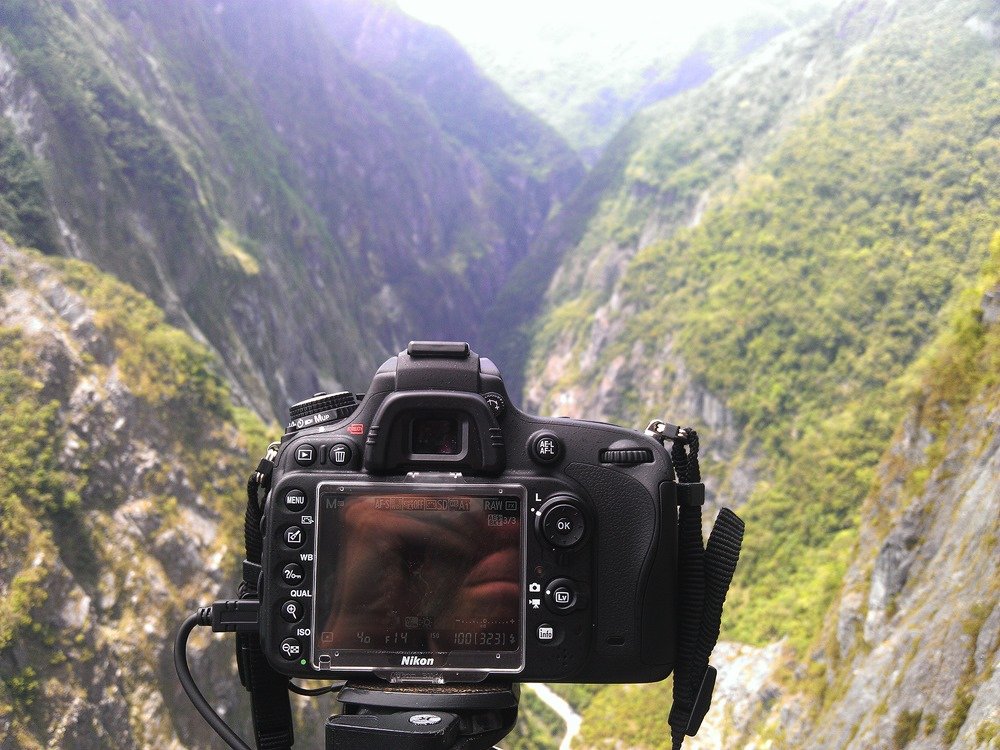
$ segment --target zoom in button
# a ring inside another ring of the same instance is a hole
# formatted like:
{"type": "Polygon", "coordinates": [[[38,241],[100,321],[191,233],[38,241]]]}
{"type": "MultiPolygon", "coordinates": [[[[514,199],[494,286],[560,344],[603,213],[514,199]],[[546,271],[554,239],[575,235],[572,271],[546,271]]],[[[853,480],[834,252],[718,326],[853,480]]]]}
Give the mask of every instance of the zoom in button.
{"type": "Polygon", "coordinates": [[[288,600],[281,605],[281,616],[284,621],[291,623],[297,623],[302,619],[303,613],[302,605],[298,601],[292,600],[288,600]]]}

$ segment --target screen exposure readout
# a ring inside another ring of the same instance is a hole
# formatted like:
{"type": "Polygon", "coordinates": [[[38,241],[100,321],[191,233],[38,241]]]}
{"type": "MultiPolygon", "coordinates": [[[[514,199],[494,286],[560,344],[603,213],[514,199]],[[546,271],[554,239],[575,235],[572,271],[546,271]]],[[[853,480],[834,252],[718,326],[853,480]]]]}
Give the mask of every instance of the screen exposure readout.
{"type": "Polygon", "coordinates": [[[420,494],[352,494],[322,493],[320,500],[321,517],[315,605],[318,649],[356,649],[387,652],[513,651],[519,648],[521,588],[521,504],[518,498],[420,494]]]}

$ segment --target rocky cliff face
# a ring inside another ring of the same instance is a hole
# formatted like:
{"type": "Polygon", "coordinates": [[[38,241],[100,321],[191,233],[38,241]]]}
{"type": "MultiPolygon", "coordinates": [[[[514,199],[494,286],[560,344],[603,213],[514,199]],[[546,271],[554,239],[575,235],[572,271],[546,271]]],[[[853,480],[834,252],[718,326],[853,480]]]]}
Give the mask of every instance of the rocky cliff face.
{"type": "MultiPolygon", "coordinates": [[[[1000,741],[998,674],[1000,665],[1000,435],[1000,285],[1000,233],[981,281],[966,295],[948,325],[909,374],[908,409],[877,468],[875,481],[860,513],[860,531],[842,587],[809,648],[798,654],[785,639],[760,647],[723,641],[712,656],[721,673],[711,710],[698,736],[684,742],[694,750],[813,748],[859,750],[863,748],[972,750],[997,747],[1000,741]]],[[[659,747],[670,690],[665,685],[602,689],[586,708],[579,748],[604,747],[610,735],[628,747],[659,747]]]]}
{"type": "MultiPolygon", "coordinates": [[[[504,228],[513,252],[502,259],[504,266],[492,283],[503,282],[508,269],[527,254],[532,241],[553,209],[569,198],[585,174],[580,160],[554,130],[527,111],[477,68],[469,54],[445,30],[416,21],[393,4],[360,0],[311,0],[316,16],[347,53],[362,66],[383,74],[404,91],[424,101],[443,130],[476,155],[488,171],[502,198],[496,220],[504,228]]],[[[496,296],[493,288],[489,300],[496,296]]]]}
{"type": "Polygon", "coordinates": [[[997,747],[1000,737],[997,708],[1000,703],[1000,411],[1000,388],[996,376],[1000,362],[1000,340],[994,287],[983,297],[983,305],[966,310],[932,356],[909,412],[879,468],[876,488],[862,509],[859,542],[838,603],[827,624],[829,640],[811,654],[814,666],[824,664],[823,709],[816,720],[787,732],[791,747],[807,736],[811,747],[860,749],[872,747],[941,748],[997,747]]]}
{"type": "MultiPolygon", "coordinates": [[[[170,655],[173,632],[192,606],[232,587],[239,553],[239,510],[244,476],[260,448],[262,425],[246,411],[233,410],[224,384],[207,370],[213,359],[206,348],[162,322],[164,316],[148,300],[80,262],[54,262],[0,240],[0,416],[5,446],[0,462],[0,744],[5,750],[49,748],[215,748],[216,742],[180,693],[170,655]]],[[[214,701],[237,720],[243,703],[229,644],[213,643],[200,636],[193,665],[214,701]]]]}
{"type": "MultiPolygon", "coordinates": [[[[308,5],[275,3],[143,2],[28,2],[13,0],[0,9],[0,106],[8,139],[37,172],[29,202],[24,189],[11,190],[12,211],[0,211],[8,231],[51,252],[87,259],[144,291],[178,323],[218,351],[239,398],[262,413],[282,414],[286,403],[325,387],[363,387],[376,364],[411,338],[474,338],[507,267],[525,255],[527,242],[549,209],[570,191],[581,167],[555,136],[493,91],[491,106],[505,110],[510,151],[518,156],[499,165],[487,142],[454,138],[431,110],[386,78],[348,58],[308,5]]],[[[451,82],[483,85],[474,68],[458,66],[451,82]]],[[[472,106],[466,114],[489,120],[472,106]]]]}

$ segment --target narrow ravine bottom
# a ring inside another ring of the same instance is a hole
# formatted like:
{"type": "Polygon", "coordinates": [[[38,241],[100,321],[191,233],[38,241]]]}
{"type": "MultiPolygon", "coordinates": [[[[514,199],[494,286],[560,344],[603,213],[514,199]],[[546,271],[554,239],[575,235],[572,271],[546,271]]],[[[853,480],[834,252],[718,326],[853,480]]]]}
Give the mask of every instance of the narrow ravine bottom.
{"type": "Polygon", "coordinates": [[[582,719],[563,698],[558,695],[545,685],[538,683],[527,683],[526,686],[535,692],[537,696],[562,718],[566,725],[566,731],[558,750],[570,750],[571,742],[580,730],[582,719]]]}

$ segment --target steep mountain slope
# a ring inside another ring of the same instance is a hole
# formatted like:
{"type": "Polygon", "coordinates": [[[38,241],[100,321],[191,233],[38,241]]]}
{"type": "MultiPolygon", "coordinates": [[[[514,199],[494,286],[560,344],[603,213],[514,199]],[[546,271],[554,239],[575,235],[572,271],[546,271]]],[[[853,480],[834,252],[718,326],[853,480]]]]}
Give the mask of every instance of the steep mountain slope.
{"type": "MultiPolygon", "coordinates": [[[[974,668],[967,665],[974,632],[997,604],[988,563],[997,514],[971,524],[926,508],[919,525],[941,545],[921,547],[910,532],[915,522],[869,507],[866,523],[901,525],[869,584],[872,539],[857,546],[860,509],[878,475],[877,464],[903,417],[918,354],[946,324],[978,277],[1000,214],[1000,21],[995,4],[982,2],[847,3],[830,23],[763,54],[745,67],[705,86],[701,97],[682,97],[644,112],[618,138],[576,198],[543,234],[569,249],[547,292],[548,309],[535,328],[527,397],[529,409],[641,424],[660,413],[703,429],[709,454],[704,466],[717,502],[741,505],[749,533],[722,634],[756,646],[726,646],[720,659],[739,683],[724,687],[702,747],[811,747],[816,731],[828,747],[903,747],[920,710],[936,717],[920,725],[918,747],[975,747],[978,725],[997,704],[990,679],[990,635],[974,668]],[[823,618],[848,572],[885,612],[870,617],[893,625],[870,640],[851,640],[852,622],[869,617],[855,593],[842,604],[846,650],[838,646],[823,618]],[[901,618],[884,597],[903,580],[896,567],[912,553],[937,560],[912,582],[914,598],[901,618]],[[985,586],[967,585],[935,573],[967,567],[986,578],[985,586]],[[979,614],[946,609],[931,616],[938,600],[979,614]],[[939,675],[926,691],[918,689],[931,668],[939,675]]],[[[610,735],[626,746],[660,747],[668,687],[578,691],[574,700],[585,716],[582,747],[600,747],[610,735]]],[[[963,508],[982,501],[997,481],[987,445],[996,432],[986,420],[958,436],[947,490],[963,508]]],[[[967,394],[986,419],[997,395],[982,382],[967,394]]],[[[930,469],[917,467],[912,482],[922,482],[930,469]]]]}
{"type": "Polygon", "coordinates": [[[513,272],[499,296],[491,321],[502,321],[496,328],[497,347],[519,373],[525,369],[539,317],[544,323],[553,308],[562,303],[584,316],[592,313],[610,300],[616,282],[637,250],[699,220],[712,196],[727,192],[749,167],[768,153],[803,112],[824,96],[856,61],[848,48],[880,28],[879,11],[871,10],[857,18],[848,12],[784,40],[780,38],[744,63],[720,71],[710,83],[642,111],[617,132],[568,204],[547,223],[528,257],[513,272]]]}
{"type": "Polygon", "coordinates": [[[442,29],[422,23],[399,10],[395,4],[370,0],[311,0],[316,16],[342,48],[363,66],[386,75],[404,91],[424,100],[443,130],[477,155],[501,191],[503,200],[498,219],[518,251],[504,259],[508,262],[526,254],[530,240],[550,213],[553,201],[567,197],[583,178],[583,166],[565,142],[554,131],[503,92],[497,84],[481,73],[459,43],[442,29]]]}
{"type": "Polygon", "coordinates": [[[547,180],[545,155],[509,170],[514,187],[498,183],[477,152],[444,133],[432,112],[388,81],[347,59],[305,5],[186,2],[12,0],[0,9],[0,106],[5,118],[0,140],[11,174],[0,181],[9,205],[0,204],[5,229],[46,250],[88,259],[146,292],[178,322],[218,350],[241,399],[265,413],[281,413],[287,400],[339,382],[361,387],[380,358],[414,336],[475,336],[483,312],[510,264],[522,255],[546,208],[568,191],[575,165],[547,180]],[[531,173],[535,208],[512,218],[509,208],[531,173]]]}
{"type": "MultiPolygon", "coordinates": [[[[838,598],[806,653],[798,659],[786,640],[760,648],[723,642],[713,660],[721,667],[721,680],[706,725],[690,744],[693,750],[721,750],[742,747],[841,749],[886,748],[919,750],[996,748],[1000,735],[996,714],[1000,693],[1000,439],[1000,233],[996,234],[981,278],[960,296],[942,333],[926,347],[901,381],[904,415],[876,469],[871,490],[861,509],[858,540],[838,598]]],[[[602,690],[586,708],[581,748],[604,747],[607,736],[636,747],[662,747],[662,712],[670,697],[667,685],[602,690]]]]}
{"type": "Polygon", "coordinates": [[[990,3],[911,3],[845,5],[830,24],[717,84],[706,98],[655,109],[633,124],[636,142],[597,200],[598,207],[549,289],[550,307],[535,336],[528,406],[566,414],[611,417],[633,424],[663,412],[705,427],[715,448],[707,473],[726,502],[747,502],[748,540],[729,621],[730,635],[760,643],[788,635],[800,646],[808,642],[841,579],[873,468],[900,416],[897,379],[942,322],[941,309],[977,275],[1000,205],[997,119],[1000,84],[990,3]],[[826,85],[804,88],[803,68],[826,85]]]}
{"type": "Polygon", "coordinates": [[[991,258],[980,282],[962,297],[949,325],[913,369],[907,413],[877,471],[875,485],[861,512],[859,541],[837,605],[828,618],[824,640],[809,654],[823,709],[804,712],[807,720],[783,729],[792,747],[806,735],[812,747],[858,749],[886,745],[916,749],[994,747],[1000,742],[1000,490],[1000,232],[993,237],[991,258]]]}
{"type": "MultiPolygon", "coordinates": [[[[0,460],[0,743],[5,749],[73,748],[214,747],[215,743],[187,705],[173,675],[170,645],[175,627],[195,603],[231,587],[237,569],[242,476],[263,443],[263,426],[248,411],[232,407],[226,386],[213,371],[211,352],[182,332],[163,324],[163,313],[132,290],[80,262],[55,260],[17,249],[0,238],[0,422],[6,446],[0,460]]],[[[232,714],[243,701],[232,667],[231,643],[204,650],[196,666],[214,698],[232,714]]]]}
{"type": "Polygon", "coordinates": [[[676,4],[620,3],[613,6],[554,3],[526,12],[524,3],[509,7],[477,8],[475,15],[455,10],[441,18],[468,48],[480,66],[513,97],[558,129],[589,165],[595,163],[610,140],[634,113],[653,103],[698,86],[719,70],[741,59],[778,34],[821,17],[833,3],[824,0],[811,4],[773,0],[738,5],[708,1],[696,7],[676,4]]]}

